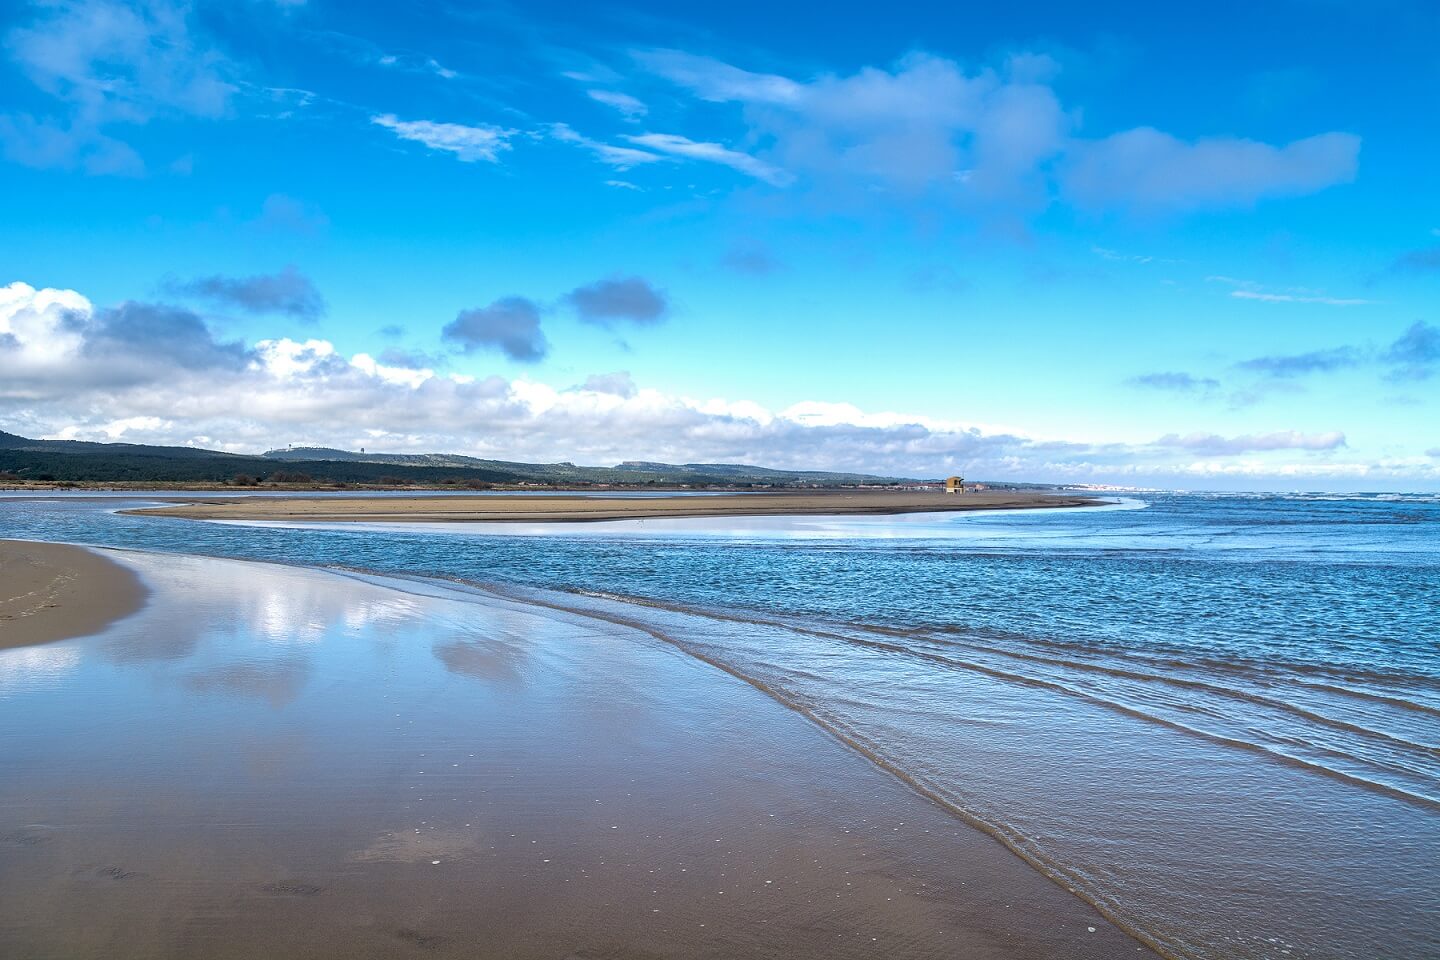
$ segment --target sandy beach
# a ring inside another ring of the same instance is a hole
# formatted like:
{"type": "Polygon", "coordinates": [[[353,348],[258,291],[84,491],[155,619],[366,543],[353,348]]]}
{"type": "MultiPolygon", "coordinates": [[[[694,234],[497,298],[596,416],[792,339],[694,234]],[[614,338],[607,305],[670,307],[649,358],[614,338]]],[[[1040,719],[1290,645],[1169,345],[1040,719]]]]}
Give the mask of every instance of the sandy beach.
{"type": "Polygon", "coordinates": [[[126,553],[111,555],[153,588],[146,609],[100,637],[45,647],[49,660],[0,650],[0,718],[7,768],[0,795],[0,955],[34,957],[443,957],[494,958],[962,957],[998,960],[1143,956],[1149,952],[1087,904],[772,698],[640,630],[465,588],[352,577],[267,564],[126,553]]]}
{"type": "Polygon", "coordinates": [[[561,495],[499,495],[439,497],[376,497],[242,498],[177,502],[170,506],[132,511],[165,516],[215,520],[336,522],[388,522],[598,521],[663,518],[778,516],[866,515],[1094,506],[1098,501],[1092,498],[1029,492],[987,492],[947,495],[938,492],[828,491],[696,496],[617,497],[561,495]]]}
{"type": "Polygon", "coordinates": [[[0,540],[0,650],[35,645],[92,634],[142,607],[147,592],[133,571],[91,551],[75,546],[20,541],[0,540]]]}

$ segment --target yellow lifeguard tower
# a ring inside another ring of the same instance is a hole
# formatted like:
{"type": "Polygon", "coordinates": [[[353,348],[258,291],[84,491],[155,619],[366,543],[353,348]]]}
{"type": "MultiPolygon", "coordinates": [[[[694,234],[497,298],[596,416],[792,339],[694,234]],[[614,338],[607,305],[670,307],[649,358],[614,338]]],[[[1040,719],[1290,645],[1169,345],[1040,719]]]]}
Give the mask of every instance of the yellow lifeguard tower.
{"type": "Polygon", "coordinates": [[[956,476],[952,476],[945,479],[945,494],[962,494],[964,491],[964,483],[963,478],[956,476]]]}

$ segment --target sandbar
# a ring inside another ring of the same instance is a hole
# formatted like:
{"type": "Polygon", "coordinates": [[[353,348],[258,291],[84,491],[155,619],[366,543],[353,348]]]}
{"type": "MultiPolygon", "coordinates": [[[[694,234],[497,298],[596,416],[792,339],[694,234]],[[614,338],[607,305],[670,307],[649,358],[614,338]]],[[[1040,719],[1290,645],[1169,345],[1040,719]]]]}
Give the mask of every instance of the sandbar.
{"type": "Polygon", "coordinates": [[[0,649],[29,646],[97,633],[113,622],[138,610],[143,604],[147,593],[135,572],[84,548],[68,545],[7,540],[0,540],[0,649]]]}
{"type": "Polygon", "coordinates": [[[863,515],[1075,507],[1100,504],[1095,498],[1036,492],[995,491],[950,495],[937,492],[845,491],[810,491],[700,496],[615,497],[566,495],[481,495],[433,497],[277,497],[184,501],[157,508],[143,508],[127,512],[212,520],[335,522],[545,522],[601,521],[664,518],[863,515]]]}

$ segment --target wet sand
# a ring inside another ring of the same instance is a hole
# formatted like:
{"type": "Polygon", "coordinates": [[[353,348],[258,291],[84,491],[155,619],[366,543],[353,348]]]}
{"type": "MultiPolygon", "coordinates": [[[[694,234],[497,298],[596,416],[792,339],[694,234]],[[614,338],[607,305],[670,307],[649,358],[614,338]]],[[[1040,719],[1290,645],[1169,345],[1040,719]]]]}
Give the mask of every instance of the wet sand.
{"type": "Polygon", "coordinates": [[[663,518],[872,515],[1089,506],[1100,502],[1092,498],[1032,492],[988,492],[947,495],[939,492],[829,491],[641,498],[609,498],[601,496],[501,495],[441,497],[264,498],[188,501],[161,508],[147,508],[130,512],[213,520],[333,522],[388,522],[600,521],[663,518]]]}
{"type": "Polygon", "coordinates": [[[690,958],[775,957],[1115,958],[1150,954],[1081,900],[769,696],[639,629],[463,588],[242,562],[110,552],[153,588],[149,605],[99,636],[0,654],[0,955],[35,958],[244,957],[690,958]]]}
{"type": "Polygon", "coordinates": [[[133,571],[91,551],[75,546],[20,541],[0,540],[0,650],[35,645],[96,633],[114,621],[137,611],[145,601],[145,589],[133,571]]]}

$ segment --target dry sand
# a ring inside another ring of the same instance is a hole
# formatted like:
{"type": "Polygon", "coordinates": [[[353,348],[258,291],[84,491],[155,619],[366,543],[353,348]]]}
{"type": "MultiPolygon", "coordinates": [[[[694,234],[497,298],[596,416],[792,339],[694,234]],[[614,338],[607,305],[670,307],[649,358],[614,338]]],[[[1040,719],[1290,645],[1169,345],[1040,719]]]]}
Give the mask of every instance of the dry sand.
{"type": "Polygon", "coordinates": [[[114,621],[141,608],[147,592],[134,572],[84,548],[66,545],[0,540],[0,649],[28,646],[96,633],[114,621]]]}
{"type": "Polygon", "coordinates": [[[990,492],[947,495],[937,492],[829,491],[635,498],[563,495],[498,495],[439,497],[367,497],[249,498],[191,501],[131,512],[198,519],[225,520],[331,522],[341,521],[374,522],[600,521],[608,520],[745,516],[864,515],[1084,506],[1099,503],[1093,498],[1029,492],[990,492]]]}

